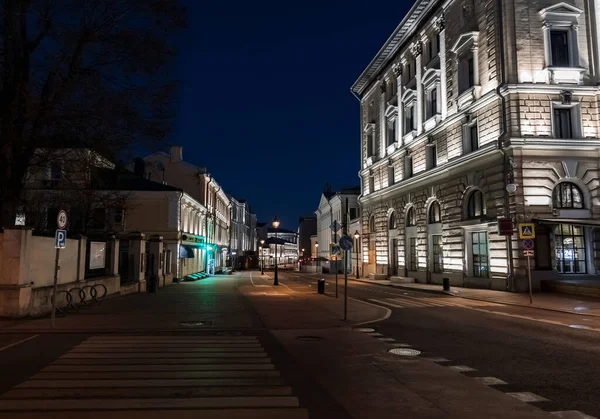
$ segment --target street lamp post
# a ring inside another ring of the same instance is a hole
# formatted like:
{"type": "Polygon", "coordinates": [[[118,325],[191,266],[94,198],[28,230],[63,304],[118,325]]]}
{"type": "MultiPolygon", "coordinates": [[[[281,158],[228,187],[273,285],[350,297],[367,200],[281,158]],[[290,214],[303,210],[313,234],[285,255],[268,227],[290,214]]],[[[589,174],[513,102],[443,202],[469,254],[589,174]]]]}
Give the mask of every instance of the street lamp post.
{"type": "Polygon", "coordinates": [[[279,285],[278,280],[278,264],[277,260],[278,256],[277,230],[278,226],[279,228],[280,222],[277,217],[275,217],[272,223],[272,224],[275,229],[275,266],[274,277],[274,281],[273,286],[278,286],[279,285]]]}
{"type": "Polygon", "coordinates": [[[318,273],[319,261],[319,256],[318,251],[319,243],[317,242],[315,242],[316,256],[316,273],[318,273]]]}
{"type": "Polygon", "coordinates": [[[354,237],[356,241],[356,279],[359,279],[359,259],[358,240],[360,236],[357,230],[356,232],[355,230],[354,237]]]}
{"type": "Polygon", "coordinates": [[[264,246],[265,240],[260,240],[261,246],[260,245],[261,259],[261,275],[264,275],[264,246]]]}

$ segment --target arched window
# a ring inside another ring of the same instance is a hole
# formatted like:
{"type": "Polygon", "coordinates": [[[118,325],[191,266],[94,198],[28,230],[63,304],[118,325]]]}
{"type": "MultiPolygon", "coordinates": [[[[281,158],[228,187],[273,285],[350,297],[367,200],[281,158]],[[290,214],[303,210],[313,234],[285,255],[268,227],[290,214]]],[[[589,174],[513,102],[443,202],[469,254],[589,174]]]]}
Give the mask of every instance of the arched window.
{"type": "Polygon", "coordinates": [[[476,218],[480,217],[484,215],[484,204],[483,195],[481,191],[477,190],[470,194],[467,205],[467,218],[471,219],[472,218],[476,218]]]}
{"type": "Polygon", "coordinates": [[[397,228],[396,217],[395,212],[392,212],[389,217],[388,225],[388,229],[391,230],[393,230],[397,228]]]}
{"type": "Polygon", "coordinates": [[[416,219],[415,214],[414,207],[410,207],[407,213],[406,222],[406,227],[409,227],[416,226],[416,219]]]}
{"type": "Polygon", "coordinates": [[[375,219],[374,215],[370,217],[369,222],[369,231],[370,233],[374,233],[375,231],[375,219]]]}
{"type": "Polygon", "coordinates": [[[578,186],[570,182],[562,182],[556,186],[553,192],[553,204],[554,208],[575,209],[584,209],[583,197],[582,193],[578,186]]]}
{"type": "Polygon", "coordinates": [[[441,210],[440,205],[438,201],[434,201],[430,206],[429,211],[429,224],[433,224],[442,222],[441,221],[441,210]]]}

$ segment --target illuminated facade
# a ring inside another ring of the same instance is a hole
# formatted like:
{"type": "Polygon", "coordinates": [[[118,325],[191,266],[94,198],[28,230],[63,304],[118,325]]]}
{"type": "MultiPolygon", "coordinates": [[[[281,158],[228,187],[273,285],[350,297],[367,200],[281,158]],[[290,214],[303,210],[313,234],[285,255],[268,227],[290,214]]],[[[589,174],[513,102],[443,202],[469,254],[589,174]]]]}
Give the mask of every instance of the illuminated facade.
{"type": "Polygon", "coordinates": [[[394,276],[413,278],[419,282],[440,283],[447,276],[452,284],[485,288],[525,290],[525,262],[516,229],[511,239],[498,235],[498,219],[505,217],[516,223],[531,222],[536,224],[535,256],[532,260],[534,285],[539,287],[539,280],[581,276],[595,279],[600,266],[599,204],[599,136],[600,30],[596,22],[600,14],[600,2],[577,0],[562,2],[551,0],[518,1],[498,0],[418,0],[351,89],[361,102],[361,155],[362,259],[364,272],[375,278],[394,276]]]}

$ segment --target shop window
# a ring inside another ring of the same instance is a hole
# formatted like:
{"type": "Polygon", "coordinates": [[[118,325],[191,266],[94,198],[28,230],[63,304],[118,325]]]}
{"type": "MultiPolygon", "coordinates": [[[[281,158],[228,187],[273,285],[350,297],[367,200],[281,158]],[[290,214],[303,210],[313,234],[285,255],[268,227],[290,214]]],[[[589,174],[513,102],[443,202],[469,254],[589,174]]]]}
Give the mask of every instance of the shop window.
{"type": "Polygon", "coordinates": [[[489,262],[487,240],[487,232],[471,232],[472,246],[472,272],[474,277],[487,278],[489,275],[489,262]]]}
{"type": "Polygon", "coordinates": [[[586,249],[584,231],[583,226],[577,226],[564,224],[556,225],[554,232],[556,260],[555,271],[566,274],[583,274],[587,273],[586,258],[586,249]]]}

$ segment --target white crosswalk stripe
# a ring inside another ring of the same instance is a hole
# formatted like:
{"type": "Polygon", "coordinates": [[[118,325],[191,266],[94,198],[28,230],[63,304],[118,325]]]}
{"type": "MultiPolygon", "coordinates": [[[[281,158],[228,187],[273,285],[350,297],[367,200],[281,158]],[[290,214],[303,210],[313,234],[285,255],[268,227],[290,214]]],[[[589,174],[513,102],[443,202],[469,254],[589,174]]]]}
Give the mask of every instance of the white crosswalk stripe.
{"type": "Polygon", "coordinates": [[[374,299],[370,299],[369,301],[385,305],[396,308],[416,308],[439,307],[475,308],[479,307],[502,306],[500,304],[484,301],[463,299],[454,297],[446,296],[424,297],[419,298],[407,296],[399,296],[394,298],[374,299]]]}
{"type": "Polygon", "coordinates": [[[0,396],[0,418],[69,418],[76,417],[95,418],[108,417],[120,419],[141,416],[152,418],[188,417],[217,418],[285,418],[304,419],[309,417],[306,409],[301,408],[290,387],[285,385],[279,373],[256,337],[130,336],[92,336],[25,381],[0,396]]]}

